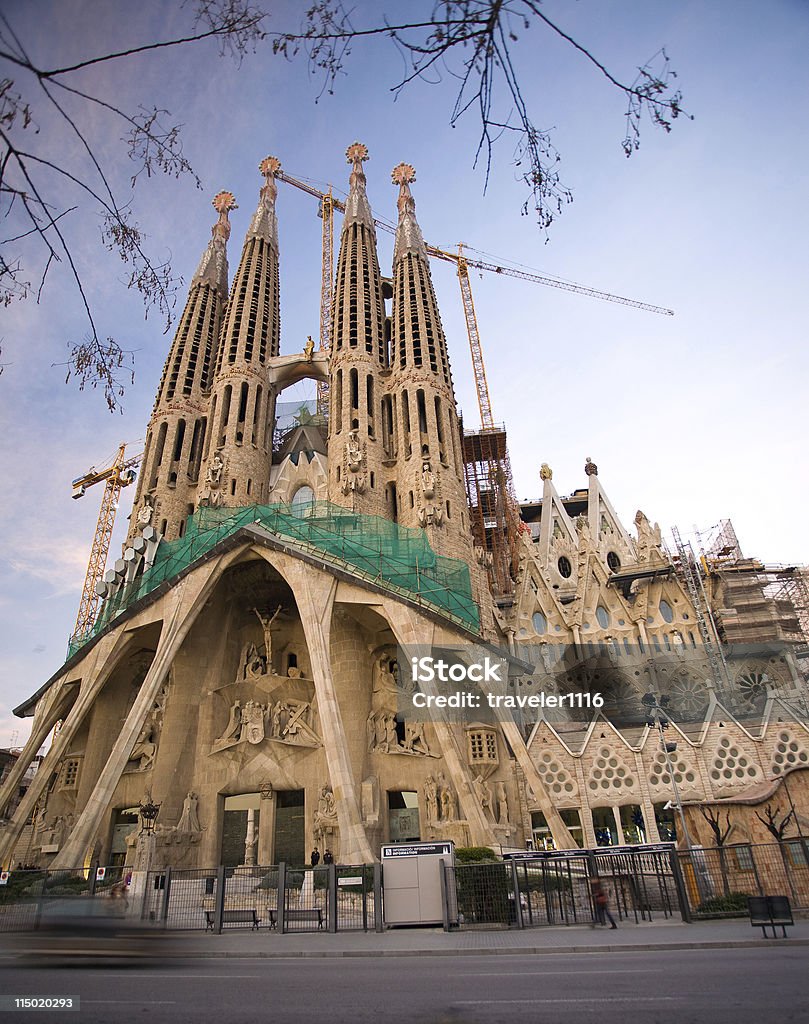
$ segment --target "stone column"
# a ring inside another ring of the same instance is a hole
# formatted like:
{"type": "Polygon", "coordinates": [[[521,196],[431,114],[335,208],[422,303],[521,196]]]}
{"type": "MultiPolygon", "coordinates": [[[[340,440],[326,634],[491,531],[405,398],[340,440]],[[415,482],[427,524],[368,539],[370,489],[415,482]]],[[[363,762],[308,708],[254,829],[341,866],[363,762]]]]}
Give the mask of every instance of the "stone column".
{"type": "MultiPolygon", "coordinates": [[[[59,734],[54,740],[43,762],[35,775],[12,820],[0,837],[0,862],[5,863],[11,855],[18,839],[55,770],[69,749],[70,744],[89,709],[117,664],[130,639],[121,633],[116,631],[101,639],[91,650],[83,667],[79,695],[64,721],[59,734]]],[[[45,727],[45,720],[54,724],[58,717],[54,708],[26,744],[24,756],[31,747],[35,754],[42,742],[33,748],[34,740],[44,729],[43,741],[50,727],[45,727]]],[[[11,786],[11,776],[5,786],[11,786]]]]}
{"type": "MultiPolygon", "coordinates": [[[[450,724],[437,718],[431,720],[452,783],[457,791],[461,817],[468,822],[471,845],[488,846],[498,846],[499,842],[482,810],[479,800],[473,790],[470,774],[455,731],[450,724]]],[[[427,619],[422,619],[409,608],[386,598],[382,603],[385,613],[400,646],[406,646],[431,648],[436,628],[427,619]]],[[[429,685],[422,684],[425,692],[429,692],[429,685]]]]}
{"type": "Polygon", "coordinates": [[[206,600],[226,565],[235,557],[233,553],[205,565],[174,586],[165,597],[166,613],[155,657],[106,763],[88,800],[69,838],[60,851],[51,866],[55,869],[82,865],[109,804],[148,713],[170,669],[174,658],[203,607],[206,600]]]}
{"type": "Polygon", "coordinates": [[[340,834],[340,860],[349,863],[372,863],[375,859],[363,827],[360,806],[349,757],[346,737],[330,664],[330,631],[337,581],[332,577],[285,555],[278,554],[269,559],[280,571],[294,591],[311,663],[325,754],[336,805],[340,834]]]}
{"type": "Polygon", "coordinates": [[[0,791],[0,816],[15,794],[23,777],[51,730],[62,717],[70,697],[63,678],[54,683],[37,705],[31,734],[16,762],[9,773],[0,791]]]}

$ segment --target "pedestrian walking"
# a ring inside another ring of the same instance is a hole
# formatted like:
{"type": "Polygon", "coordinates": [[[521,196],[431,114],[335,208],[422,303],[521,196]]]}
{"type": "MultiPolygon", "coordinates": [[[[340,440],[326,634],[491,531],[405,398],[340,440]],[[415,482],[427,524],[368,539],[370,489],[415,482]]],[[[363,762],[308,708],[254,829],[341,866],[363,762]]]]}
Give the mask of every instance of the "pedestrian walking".
{"type": "Polygon", "coordinates": [[[592,928],[596,923],[606,926],[607,920],[609,920],[611,929],[616,929],[617,925],[609,909],[609,898],[599,878],[594,878],[590,880],[590,888],[593,905],[594,917],[592,928]]]}

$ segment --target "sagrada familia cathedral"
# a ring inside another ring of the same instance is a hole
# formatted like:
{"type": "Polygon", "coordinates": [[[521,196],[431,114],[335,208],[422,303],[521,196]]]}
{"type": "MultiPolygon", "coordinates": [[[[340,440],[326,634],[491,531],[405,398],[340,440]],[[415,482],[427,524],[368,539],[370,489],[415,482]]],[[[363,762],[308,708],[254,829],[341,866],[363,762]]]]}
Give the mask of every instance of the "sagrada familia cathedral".
{"type": "Polygon", "coordinates": [[[68,661],[15,711],[34,720],[31,738],[0,794],[0,812],[8,807],[26,767],[53,732],[51,745],[24,798],[0,831],[0,861],[58,867],[134,863],[143,808],[156,814],[154,856],[160,866],[192,867],[308,861],[314,849],[346,864],[372,863],[384,842],[438,839],[502,849],[591,847],[678,840],[675,806],[760,801],[790,772],[807,765],[805,618],[800,570],[773,574],[730,543],[703,554],[664,548],[658,527],[639,511],[630,530],[620,522],[589,457],[580,489],[560,495],[548,464],[541,465],[542,498],[517,505],[510,488],[503,430],[466,431],[457,411],[448,351],[411,188],[414,168],[402,163],[392,174],[398,190],[398,223],[390,277],[379,268],[375,221],[366,194],[365,147],[354,143],[334,287],[330,346],[281,342],[277,184],[281,166],[273,157],[262,161],[263,186],[231,281],[226,254],[234,196],[223,191],[213,202],[219,217],[195,274],[157,392],[123,555],[105,575],[102,609],[91,634],[72,646],[68,661]],[[403,710],[400,650],[499,650],[509,668],[504,694],[556,696],[527,715],[515,699],[493,714],[410,716],[403,710]],[[277,430],[279,395],[303,378],[317,382],[325,412],[277,430]]]}

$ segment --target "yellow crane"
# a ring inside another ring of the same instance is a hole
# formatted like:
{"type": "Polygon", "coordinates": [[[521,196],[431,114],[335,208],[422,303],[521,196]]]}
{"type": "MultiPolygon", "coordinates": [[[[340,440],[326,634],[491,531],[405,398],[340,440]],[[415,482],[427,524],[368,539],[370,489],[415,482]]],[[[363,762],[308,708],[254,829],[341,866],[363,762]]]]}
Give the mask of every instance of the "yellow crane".
{"type": "Polygon", "coordinates": [[[93,467],[72,482],[72,498],[77,499],[83,497],[88,487],[104,482],[105,486],[98,519],[71,644],[85,637],[90,631],[95,621],[100,599],[95,586],[103,579],[121,489],[131,484],[136,476],[135,470],[143,456],[142,452],[127,459],[125,454],[126,444],[121,444],[110,466],[97,470],[93,467]]]}
{"type": "MultiPolygon", "coordinates": [[[[426,251],[432,257],[456,264],[469,341],[482,428],[486,430],[495,428],[469,274],[470,267],[483,271],[511,277],[597,299],[621,304],[662,315],[673,316],[672,310],[567,281],[470,257],[464,253],[465,243],[459,244],[457,255],[425,242],[426,251]]],[[[320,347],[328,351],[331,346],[333,295],[333,210],[345,212],[345,203],[335,197],[330,185],[327,193],[280,170],[276,173],[278,178],[320,200],[319,215],[323,220],[322,238],[321,327],[320,347]]],[[[375,226],[389,233],[395,233],[396,226],[379,218],[374,218],[375,226]]],[[[321,397],[328,394],[327,385],[318,385],[318,412],[326,412],[325,407],[321,407],[321,397]]]]}

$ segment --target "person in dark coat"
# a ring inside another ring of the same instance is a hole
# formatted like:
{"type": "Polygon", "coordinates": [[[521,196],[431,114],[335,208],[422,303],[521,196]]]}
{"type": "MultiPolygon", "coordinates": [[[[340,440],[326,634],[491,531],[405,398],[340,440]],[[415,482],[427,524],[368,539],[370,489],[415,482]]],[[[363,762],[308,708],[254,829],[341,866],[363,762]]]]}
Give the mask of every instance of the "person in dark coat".
{"type": "Polygon", "coordinates": [[[617,925],[609,909],[609,898],[603,887],[601,880],[597,878],[590,879],[590,887],[593,904],[594,916],[593,926],[597,923],[606,926],[607,920],[609,920],[611,929],[616,929],[617,925]]]}
{"type": "Polygon", "coordinates": [[[311,853],[310,862],[312,867],[316,867],[320,861],[320,854],[317,848],[314,848],[311,853]]]}
{"type": "Polygon", "coordinates": [[[330,865],[334,863],[334,859],[331,850],[327,848],[324,853],[323,857],[323,861],[324,865],[330,865]]]}

